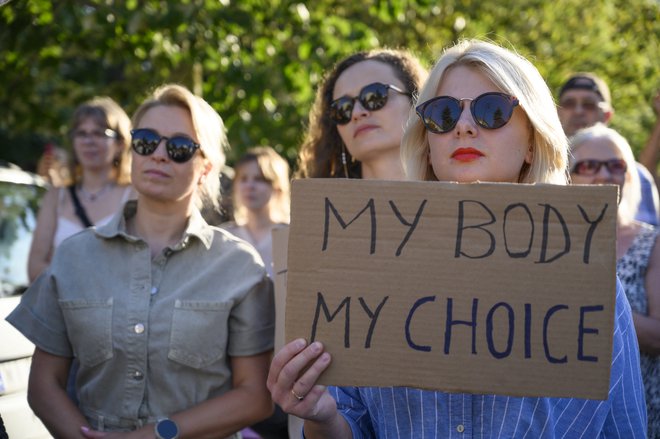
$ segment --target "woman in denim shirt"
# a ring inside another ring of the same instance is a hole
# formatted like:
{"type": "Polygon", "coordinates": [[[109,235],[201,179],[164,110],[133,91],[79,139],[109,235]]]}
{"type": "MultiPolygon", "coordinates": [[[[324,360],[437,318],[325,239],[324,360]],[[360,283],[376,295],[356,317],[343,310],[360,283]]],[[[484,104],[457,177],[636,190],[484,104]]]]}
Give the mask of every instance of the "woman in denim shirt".
{"type": "MultiPolygon", "coordinates": [[[[139,198],[126,204],[107,226],[87,230],[65,241],[58,249],[48,270],[32,285],[8,320],[36,344],[28,395],[31,406],[55,437],[77,438],[118,437],[155,437],[157,427],[169,427],[183,437],[232,437],[235,432],[270,415],[273,404],[264,385],[273,344],[274,317],[271,285],[258,254],[250,246],[204,221],[198,211],[202,201],[218,199],[219,171],[223,165],[226,140],[223,123],[210,105],[179,85],[166,85],[155,91],[152,97],[140,106],[133,119],[132,146],[132,180],[139,198]],[[81,362],[76,384],[79,407],[72,405],[65,392],[66,375],[73,355],[81,362]]],[[[158,437],[177,437],[160,431],[158,437]]]]}
{"type": "MultiPolygon", "coordinates": [[[[453,393],[398,387],[324,387],[316,384],[318,377],[331,363],[331,356],[318,341],[309,345],[302,339],[291,341],[276,356],[271,364],[268,385],[274,400],[286,411],[306,419],[304,429],[307,438],[410,438],[414,437],[463,438],[645,437],[646,419],[637,345],[630,309],[620,285],[617,281],[614,339],[609,398],[604,401],[571,398],[517,397],[453,393]]],[[[407,176],[414,180],[567,184],[568,147],[555,108],[551,93],[538,71],[529,61],[508,50],[490,43],[474,40],[461,42],[445,51],[432,70],[426,83],[421,89],[416,114],[410,114],[402,142],[402,157],[407,176]]]]}

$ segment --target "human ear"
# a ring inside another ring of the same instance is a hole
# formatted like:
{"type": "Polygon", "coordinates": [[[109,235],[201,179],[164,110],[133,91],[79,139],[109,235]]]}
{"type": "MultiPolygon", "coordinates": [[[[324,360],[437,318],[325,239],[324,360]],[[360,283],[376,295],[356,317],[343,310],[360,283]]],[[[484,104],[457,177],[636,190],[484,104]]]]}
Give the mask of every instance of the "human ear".
{"type": "Polygon", "coordinates": [[[530,145],[525,155],[525,162],[529,165],[531,165],[533,160],[534,153],[533,152],[533,145],[530,145]]]}
{"type": "Polygon", "coordinates": [[[206,159],[205,159],[202,166],[203,166],[198,180],[198,185],[202,185],[210,172],[212,168],[212,166],[211,162],[206,159]]]}

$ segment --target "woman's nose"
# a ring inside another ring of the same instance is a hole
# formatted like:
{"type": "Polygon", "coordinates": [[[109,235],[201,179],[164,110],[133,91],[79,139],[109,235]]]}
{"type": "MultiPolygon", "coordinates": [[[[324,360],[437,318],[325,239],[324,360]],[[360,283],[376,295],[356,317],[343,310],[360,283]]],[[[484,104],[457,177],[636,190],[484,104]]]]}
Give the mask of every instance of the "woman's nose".
{"type": "Polygon", "coordinates": [[[155,159],[161,160],[165,160],[169,157],[168,156],[166,148],[166,139],[161,139],[158,144],[157,148],[156,149],[152,155],[155,159]]]}
{"type": "Polygon", "coordinates": [[[369,113],[369,110],[365,109],[364,107],[359,100],[356,99],[353,109],[352,114],[352,119],[355,120],[359,119],[363,117],[369,113]]]}
{"type": "Polygon", "coordinates": [[[476,134],[477,129],[476,124],[471,114],[469,105],[464,104],[462,108],[461,113],[455,127],[455,134],[458,136],[465,135],[472,136],[476,134]]]}
{"type": "Polygon", "coordinates": [[[611,182],[614,180],[613,176],[604,164],[601,164],[601,165],[598,171],[594,176],[594,181],[597,182],[611,182]]]}

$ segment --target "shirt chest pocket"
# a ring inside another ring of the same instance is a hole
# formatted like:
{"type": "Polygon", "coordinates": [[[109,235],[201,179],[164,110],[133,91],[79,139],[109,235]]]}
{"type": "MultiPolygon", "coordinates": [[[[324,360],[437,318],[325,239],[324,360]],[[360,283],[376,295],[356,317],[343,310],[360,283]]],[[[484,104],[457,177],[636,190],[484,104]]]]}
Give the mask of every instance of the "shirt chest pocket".
{"type": "Polygon", "coordinates": [[[112,339],[112,321],[113,299],[103,300],[86,300],[60,301],[60,306],[66,321],[68,333],[75,355],[82,364],[88,367],[92,367],[113,358],[112,339]]]}
{"type": "Polygon", "coordinates": [[[197,369],[202,369],[216,362],[225,357],[228,337],[228,320],[233,302],[220,302],[176,300],[174,308],[168,358],[173,361],[197,369]]]}

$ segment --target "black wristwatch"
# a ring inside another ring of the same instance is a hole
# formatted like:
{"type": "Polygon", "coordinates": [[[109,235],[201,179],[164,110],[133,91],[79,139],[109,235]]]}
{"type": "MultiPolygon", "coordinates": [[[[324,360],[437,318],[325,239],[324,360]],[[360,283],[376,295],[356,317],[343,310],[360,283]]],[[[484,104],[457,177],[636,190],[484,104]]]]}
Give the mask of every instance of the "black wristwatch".
{"type": "Polygon", "coordinates": [[[177,439],[179,435],[179,430],[177,424],[171,419],[166,418],[158,421],[155,425],[155,434],[157,439],[177,439]]]}

